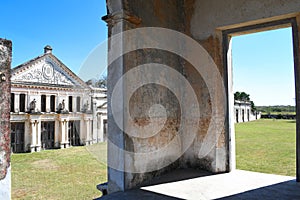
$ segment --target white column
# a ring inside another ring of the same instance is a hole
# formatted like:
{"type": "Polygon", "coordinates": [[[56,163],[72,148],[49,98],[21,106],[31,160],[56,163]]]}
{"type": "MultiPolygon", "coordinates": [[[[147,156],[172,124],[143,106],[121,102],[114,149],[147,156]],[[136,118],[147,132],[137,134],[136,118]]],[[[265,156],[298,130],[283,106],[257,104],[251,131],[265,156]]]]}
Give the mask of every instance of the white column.
{"type": "Polygon", "coordinates": [[[69,147],[68,134],[68,120],[64,119],[60,122],[61,124],[61,143],[60,147],[63,148],[67,148],[69,147]]]}
{"type": "Polygon", "coordinates": [[[90,122],[89,124],[90,120],[88,119],[85,120],[86,124],[86,145],[92,144],[91,143],[90,128],[90,122]]]}
{"type": "Polygon", "coordinates": [[[60,136],[61,136],[60,121],[56,119],[55,122],[55,147],[59,148],[57,147],[59,147],[59,143],[61,139],[60,136]]]}
{"type": "Polygon", "coordinates": [[[100,142],[104,142],[104,133],[103,129],[104,131],[104,127],[102,115],[101,113],[99,117],[97,117],[98,121],[97,119],[97,124],[99,124],[99,127],[97,129],[99,136],[98,136],[100,139],[99,143],[100,142]]]}
{"type": "Polygon", "coordinates": [[[36,142],[36,125],[35,121],[32,121],[30,122],[31,126],[31,152],[35,152],[36,142]]]}
{"type": "Polygon", "coordinates": [[[69,132],[68,134],[69,121],[66,121],[65,126],[65,141],[66,145],[65,143],[66,148],[69,147],[69,132]]]}
{"type": "Polygon", "coordinates": [[[50,112],[50,95],[46,95],[46,112],[50,112]]]}
{"type": "Polygon", "coordinates": [[[20,93],[13,93],[15,94],[15,98],[14,101],[15,99],[14,104],[14,108],[15,108],[14,112],[19,112],[20,111],[19,106],[20,97],[20,93]]]}
{"type": "Polygon", "coordinates": [[[65,104],[65,110],[68,110],[69,112],[69,100],[67,95],[64,99],[65,101],[64,100],[65,104]]]}
{"type": "Polygon", "coordinates": [[[28,110],[28,101],[29,97],[28,93],[25,93],[25,112],[29,111],[28,110]]]}
{"type": "Polygon", "coordinates": [[[36,123],[36,134],[37,136],[36,149],[38,152],[41,151],[41,123],[42,122],[38,121],[36,123]]]}
{"type": "Polygon", "coordinates": [[[99,134],[97,130],[97,103],[95,99],[94,98],[92,102],[93,104],[92,117],[93,122],[91,132],[92,130],[92,137],[93,141],[92,142],[93,144],[99,142],[98,139],[98,134],[99,134]]]}
{"type": "Polygon", "coordinates": [[[36,112],[40,111],[39,112],[42,110],[41,109],[41,95],[37,95],[35,99],[36,99],[36,112]]]}
{"type": "Polygon", "coordinates": [[[64,148],[65,148],[65,128],[66,120],[60,122],[61,126],[61,146],[59,147],[64,148]]]}
{"type": "Polygon", "coordinates": [[[76,112],[77,111],[76,106],[76,97],[72,96],[72,108],[73,112],[76,112]]]}
{"type": "Polygon", "coordinates": [[[89,128],[91,139],[90,145],[91,143],[92,145],[95,141],[92,134],[93,126],[93,122],[91,118],[89,121],[89,127],[91,128],[89,128]]]}

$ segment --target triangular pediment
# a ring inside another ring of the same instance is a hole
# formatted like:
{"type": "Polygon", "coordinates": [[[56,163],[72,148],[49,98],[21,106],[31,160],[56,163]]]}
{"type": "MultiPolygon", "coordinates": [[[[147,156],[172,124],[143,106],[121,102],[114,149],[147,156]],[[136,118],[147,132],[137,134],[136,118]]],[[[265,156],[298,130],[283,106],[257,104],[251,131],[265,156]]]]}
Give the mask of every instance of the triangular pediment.
{"type": "Polygon", "coordinates": [[[45,54],[40,56],[25,63],[13,69],[12,68],[12,73],[11,80],[13,84],[38,85],[46,85],[60,87],[74,87],[85,88],[88,86],[77,76],[67,67],[58,59],[52,54],[45,54]]]}

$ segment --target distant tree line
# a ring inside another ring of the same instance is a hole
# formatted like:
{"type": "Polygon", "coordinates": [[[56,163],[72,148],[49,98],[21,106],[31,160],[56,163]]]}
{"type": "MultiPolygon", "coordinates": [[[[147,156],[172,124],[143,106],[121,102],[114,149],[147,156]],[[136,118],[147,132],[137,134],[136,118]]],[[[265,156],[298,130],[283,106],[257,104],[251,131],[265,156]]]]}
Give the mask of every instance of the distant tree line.
{"type": "Polygon", "coordinates": [[[263,113],[269,113],[267,114],[276,113],[292,113],[296,112],[296,108],[295,106],[287,105],[275,105],[273,106],[257,106],[258,111],[262,112],[263,113]]]}

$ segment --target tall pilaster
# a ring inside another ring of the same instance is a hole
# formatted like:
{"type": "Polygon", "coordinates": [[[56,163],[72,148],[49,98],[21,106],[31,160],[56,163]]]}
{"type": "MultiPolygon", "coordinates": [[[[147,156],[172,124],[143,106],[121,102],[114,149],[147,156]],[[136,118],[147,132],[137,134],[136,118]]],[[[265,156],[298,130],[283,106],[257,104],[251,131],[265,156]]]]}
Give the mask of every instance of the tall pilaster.
{"type": "Polygon", "coordinates": [[[31,127],[31,143],[30,148],[31,146],[31,152],[35,152],[36,150],[37,135],[36,130],[37,132],[37,124],[36,120],[32,120],[30,123],[31,127]]]}
{"type": "Polygon", "coordinates": [[[96,109],[97,105],[95,100],[92,101],[93,105],[93,122],[92,133],[93,143],[101,142],[99,141],[98,140],[98,133],[99,135],[97,128],[98,123],[97,118],[97,113],[96,109]]]}
{"type": "Polygon", "coordinates": [[[50,95],[46,95],[46,112],[50,112],[51,108],[50,110],[50,95]]]}
{"type": "Polygon", "coordinates": [[[68,122],[69,120],[67,116],[61,116],[59,123],[60,123],[60,131],[61,135],[60,148],[67,148],[69,147],[68,134],[68,122]]]}
{"type": "Polygon", "coordinates": [[[76,96],[73,96],[72,99],[72,108],[73,112],[76,112],[77,111],[76,104],[76,96]]]}
{"type": "Polygon", "coordinates": [[[102,115],[100,112],[100,114],[96,116],[97,126],[97,131],[98,135],[97,140],[98,138],[99,142],[104,142],[104,131],[103,133],[104,128],[102,115]],[[101,123],[98,123],[99,122],[101,123]]]}
{"type": "Polygon", "coordinates": [[[20,99],[20,93],[14,93],[15,97],[14,106],[15,110],[14,108],[14,112],[19,112],[20,111],[19,107],[20,99]]]}
{"type": "Polygon", "coordinates": [[[41,123],[42,122],[38,121],[36,123],[36,134],[37,138],[36,145],[36,150],[37,152],[41,151],[41,123]]]}
{"type": "MultiPolygon", "coordinates": [[[[108,64],[109,62],[108,71],[108,96],[107,94],[108,102],[108,123],[109,131],[108,138],[108,192],[110,193],[120,191],[124,191],[127,187],[125,175],[125,156],[123,152],[115,149],[118,149],[113,147],[116,146],[120,149],[125,150],[125,133],[118,126],[114,120],[114,118],[112,115],[111,98],[114,86],[121,78],[126,71],[125,62],[125,58],[121,51],[125,48],[126,42],[125,38],[122,37],[122,34],[118,39],[111,36],[121,33],[129,29],[134,28],[141,22],[141,19],[131,14],[125,9],[126,3],[122,0],[107,0],[108,15],[101,18],[108,23],[108,35],[110,39],[108,45],[108,64]],[[121,56],[115,61],[110,63],[112,58],[113,60],[113,55],[109,54],[112,52],[120,52],[121,56]],[[109,167],[109,166],[119,166],[119,170],[109,167]]],[[[118,108],[118,110],[121,112],[118,114],[123,115],[124,109],[123,101],[125,98],[126,92],[124,92],[124,87],[122,87],[122,91],[118,94],[122,99],[118,108]]],[[[121,85],[124,85],[125,81],[123,79],[121,85]]]]}

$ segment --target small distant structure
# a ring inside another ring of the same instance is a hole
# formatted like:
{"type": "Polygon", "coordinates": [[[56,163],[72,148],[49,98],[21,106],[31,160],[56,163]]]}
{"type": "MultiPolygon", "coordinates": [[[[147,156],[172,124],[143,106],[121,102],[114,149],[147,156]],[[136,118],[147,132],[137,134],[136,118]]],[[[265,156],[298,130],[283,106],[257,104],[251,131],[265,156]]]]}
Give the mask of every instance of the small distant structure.
{"type": "Polygon", "coordinates": [[[238,123],[252,121],[257,120],[261,118],[261,112],[256,111],[252,111],[251,107],[251,103],[252,102],[248,101],[235,100],[234,103],[234,111],[235,123],[238,123]]]}

